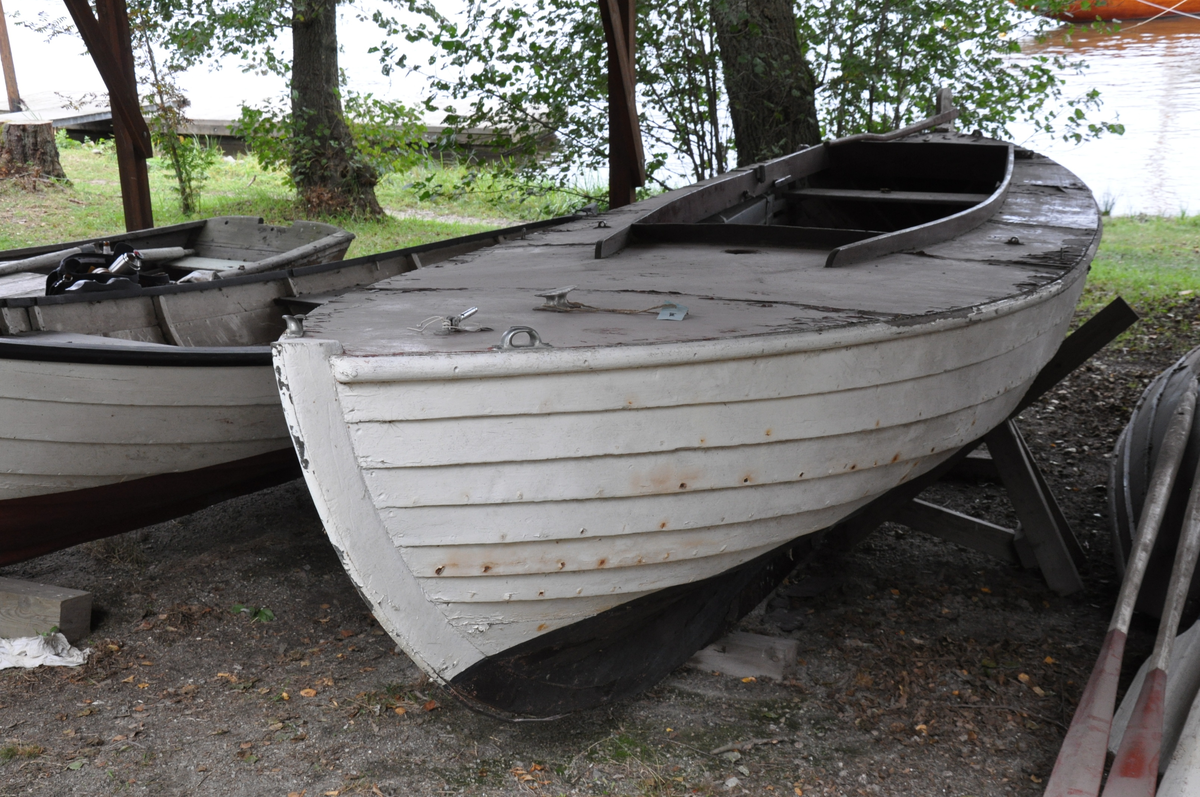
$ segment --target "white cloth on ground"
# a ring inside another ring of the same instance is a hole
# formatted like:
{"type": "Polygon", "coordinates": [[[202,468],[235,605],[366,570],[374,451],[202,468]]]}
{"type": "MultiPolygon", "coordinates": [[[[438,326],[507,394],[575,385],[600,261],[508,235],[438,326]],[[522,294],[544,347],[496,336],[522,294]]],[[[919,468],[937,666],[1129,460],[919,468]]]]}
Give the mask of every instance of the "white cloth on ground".
{"type": "Polygon", "coordinates": [[[81,651],[73,647],[61,633],[54,632],[48,635],[10,639],[0,639],[0,670],[17,667],[24,668],[32,668],[40,666],[79,666],[86,662],[88,655],[92,652],[90,648],[81,651]]]}

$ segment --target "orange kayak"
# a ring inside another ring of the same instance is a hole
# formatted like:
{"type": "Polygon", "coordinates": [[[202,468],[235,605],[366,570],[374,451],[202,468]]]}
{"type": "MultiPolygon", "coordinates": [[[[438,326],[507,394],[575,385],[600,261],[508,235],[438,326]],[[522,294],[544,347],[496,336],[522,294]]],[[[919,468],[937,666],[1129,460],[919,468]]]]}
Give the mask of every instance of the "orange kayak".
{"type": "Polygon", "coordinates": [[[1165,18],[1183,14],[1200,16],[1200,0],[1091,0],[1085,10],[1083,2],[1075,2],[1062,12],[1053,16],[1058,19],[1068,22],[1088,22],[1099,18],[1106,21],[1114,21],[1152,18],[1161,15],[1165,18]]]}

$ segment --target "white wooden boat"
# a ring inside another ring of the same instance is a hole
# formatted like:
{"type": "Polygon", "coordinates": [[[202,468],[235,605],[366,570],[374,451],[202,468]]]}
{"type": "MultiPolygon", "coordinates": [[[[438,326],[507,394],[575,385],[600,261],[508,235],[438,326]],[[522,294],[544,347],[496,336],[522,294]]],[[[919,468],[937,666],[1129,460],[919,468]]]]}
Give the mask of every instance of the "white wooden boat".
{"type": "MultiPolygon", "coordinates": [[[[229,218],[199,222],[112,238],[139,247],[179,247],[193,251],[167,266],[174,277],[197,271],[226,272],[221,279],[123,290],[44,296],[46,274],[16,274],[0,279],[10,290],[0,306],[0,565],[168,519],[221,500],[295,478],[299,473],[275,388],[269,345],[285,328],[282,315],[315,306],[333,292],[365,285],[415,267],[521,234],[523,227],[469,236],[338,262],[350,238],[327,225],[297,224],[295,228],[264,229],[259,220],[229,218]],[[286,238],[308,231],[291,251],[291,264],[262,244],[277,230],[286,238]],[[241,226],[241,251],[211,235],[215,226],[241,226]],[[341,241],[341,251],[308,246],[331,236],[341,241]]],[[[13,260],[45,253],[23,249],[13,260]]],[[[50,269],[51,256],[39,268],[50,269]]]]}
{"type": "Polygon", "coordinates": [[[377,619],[424,670],[475,707],[509,716],[545,717],[619,698],[655,682],[719,632],[737,595],[782,547],[845,518],[891,489],[929,470],[1003,421],[1063,339],[1100,234],[1100,216],[1089,190],[1055,162],[997,141],[937,132],[890,141],[852,140],[816,147],[593,218],[569,223],[335,298],[308,316],[301,335],[283,338],[273,347],[284,408],[308,484],[334,546],[377,619]],[[494,331],[444,331],[474,324],[494,331]]]}

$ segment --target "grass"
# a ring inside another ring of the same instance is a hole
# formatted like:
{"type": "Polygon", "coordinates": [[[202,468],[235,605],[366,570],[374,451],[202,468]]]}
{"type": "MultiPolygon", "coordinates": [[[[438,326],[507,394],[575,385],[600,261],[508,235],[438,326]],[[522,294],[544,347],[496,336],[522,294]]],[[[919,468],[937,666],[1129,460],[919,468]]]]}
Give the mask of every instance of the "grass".
{"type": "Polygon", "coordinates": [[[44,752],[44,748],[36,744],[26,744],[10,743],[0,748],[0,762],[5,762],[20,758],[31,759],[36,758],[44,752]]]}
{"type": "MultiPolygon", "coordinates": [[[[535,191],[526,186],[484,179],[470,195],[460,191],[466,170],[428,166],[407,173],[386,176],[377,187],[377,198],[390,215],[381,220],[342,218],[329,220],[357,234],[348,258],[482,231],[565,212],[583,203],[573,196],[535,191]]],[[[96,237],[124,230],[116,159],[110,143],[60,148],[60,159],[71,185],[43,185],[31,193],[8,181],[0,181],[0,250],[96,237]]],[[[303,216],[281,174],[262,171],[251,157],[222,158],[212,170],[201,195],[199,216],[240,215],[260,216],[272,223],[284,223],[303,216]]],[[[154,158],[147,163],[155,224],[161,226],[188,220],[180,213],[169,166],[154,158]]]]}
{"type": "Polygon", "coordinates": [[[1123,216],[1106,218],[1102,243],[1092,265],[1087,285],[1076,316],[1078,322],[1089,317],[1114,298],[1121,295],[1143,319],[1114,341],[1114,346],[1138,353],[1157,351],[1173,358],[1193,347],[1200,329],[1200,216],[1181,215],[1173,217],[1123,216]]]}
{"type": "Polygon", "coordinates": [[[1090,271],[1086,305],[1099,307],[1119,294],[1136,307],[1149,309],[1164,302],[1175,305],[1179,300],[1200,292],[1200,216],[1158,217],[1107,217],[1101,246],[1090,271]]]}

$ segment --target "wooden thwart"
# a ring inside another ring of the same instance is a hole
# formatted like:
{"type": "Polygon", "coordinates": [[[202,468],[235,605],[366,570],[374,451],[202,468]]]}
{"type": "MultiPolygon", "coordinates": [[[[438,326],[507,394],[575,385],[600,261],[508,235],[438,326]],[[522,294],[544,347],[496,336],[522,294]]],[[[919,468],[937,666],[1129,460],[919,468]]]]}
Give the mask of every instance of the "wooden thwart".
{"type": "Polygon", "coordinates": [[[46,585],[8,578],[0,578],[0,638],[30,637],[46,633],[56,627],[71,643],[86,636],[90,630],[92,596],[89,592],[46,585]]]}

